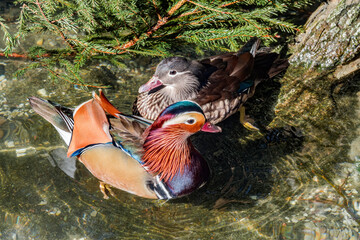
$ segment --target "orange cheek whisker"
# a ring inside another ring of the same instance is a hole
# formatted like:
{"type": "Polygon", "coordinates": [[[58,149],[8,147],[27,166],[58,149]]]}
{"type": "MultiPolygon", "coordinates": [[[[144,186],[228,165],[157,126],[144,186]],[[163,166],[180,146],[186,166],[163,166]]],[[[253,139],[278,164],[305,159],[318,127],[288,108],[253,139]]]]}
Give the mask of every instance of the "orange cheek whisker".
{"type": "Polygon", "coordinates": [[[145,165],[148,169],[148,171],[159,174],[162,179],[166,181],[170,180],[178,173],[183,173],[185,169],[190,163],[191,156],[190,155],[190,150],[192,147],[191,143],[187,140],[187,136],[191,135],[184,131],[182,131],[176,128],[166,127],[168,128],[161,129],[161,128],[151,132],[146,139],[144,145],[144,154],[142,159],[145,165]],[[166,139],[162,137],[166,134],[166,139]]]}

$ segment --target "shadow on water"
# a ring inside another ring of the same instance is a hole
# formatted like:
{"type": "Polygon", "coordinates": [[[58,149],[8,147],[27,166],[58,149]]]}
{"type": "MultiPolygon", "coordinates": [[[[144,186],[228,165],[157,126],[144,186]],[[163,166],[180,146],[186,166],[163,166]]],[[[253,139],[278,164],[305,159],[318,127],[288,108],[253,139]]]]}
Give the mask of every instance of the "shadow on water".
{"type": "Polygon", "coordinates": [[[260,132],[253,132],[244,128],[239,121],[239,113],[235,114],[224,121],[218,124],[223,129],[222,133],[216,134],[199,133],[193,139],[193,143],[208,161],[212,171],[212,178],[209,184],[203,189],[193,194],[187,200],[182,199],[174,200],[174,202],[178,202],[189,201],[196,205],[202,205],[207,208],[213,209],[232,210],[238,208],[245,209],[252,206],[260,199],[266,198],[271,192],[274,180],[274,163],[284,156],[292,153],[298,150],[302,147],[303,137],[300,130],[290,126],[274,129],[270,129],[266,128],[273,119],[274,115],[273,108],[276,103],[277,98],[280,88],[280,84],[275,80],[269,80],[260,84],[257,88],[255,95],[245,104],[247,113],[255,120],[255,124],[259,127],[260,132]]]}

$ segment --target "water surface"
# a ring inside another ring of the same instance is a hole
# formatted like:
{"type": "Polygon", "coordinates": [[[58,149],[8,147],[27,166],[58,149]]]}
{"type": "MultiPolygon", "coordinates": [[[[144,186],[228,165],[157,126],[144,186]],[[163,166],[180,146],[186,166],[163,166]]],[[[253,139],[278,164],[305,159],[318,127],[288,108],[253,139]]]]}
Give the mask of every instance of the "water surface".
{"type": "MultiPolygon", "coordinates": [[[[206,187],[184,198],[168,201],[148,200],[114,189],[116,196],[104,201],[97,180],[79,163],[72,159],[65,159],[65,145],[53,127],[32,111],[27,101],[28,96],[38,96],[52,100],[66,106],[75,106],[91,97],[91,89],[85,90],[65,82],[51,82],[45,70],[39,69],[31,70],[19,79],[14,79],[11,74],[18,68],[26,66],[26,62],[0,59],[0,96],[0,239],[301,239],[360,239],[359,232],[360,206],[359,196],[360,132],[359,120],[360,110],[359,77],[342,87],[334,97],[337,105],[336,112],[331,119],[311,119],[305,124],[295,128],[284,123],[272,131],[266,128],[275,116],[274,110],[280,86],[277,80],[262,83],[253,98],[246,104],[247,112],[261,129],[262,133],[248,131],[242,127],[236,114],[220,124],[224,131],[217,135],[202,133],[193,138],[195,145],[208,161],[212,171],[212,179],[206,187]]],[[[112,83],[112,88],[104,91],[108,97],[122,112],[129,113],[137,92],[137,88],[151,76],[153,64],[139,60],[129,63],[126,69],[118,69],[106,63],[94,63],[88,67],[87,79],[112,83]]]]}

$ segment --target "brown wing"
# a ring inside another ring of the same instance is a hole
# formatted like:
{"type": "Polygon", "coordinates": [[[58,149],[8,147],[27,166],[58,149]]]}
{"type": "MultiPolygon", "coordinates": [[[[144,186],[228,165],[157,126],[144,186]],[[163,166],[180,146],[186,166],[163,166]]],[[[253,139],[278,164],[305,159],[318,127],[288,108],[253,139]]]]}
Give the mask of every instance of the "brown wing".
{"type": "Polygon", "coordinates": [[[208,84],[202,88],[196,98],[192,99],[202,105],[221,99],[231,99],[237,96],[237,91],[240,87],[240,83],[245,80],[249,77],[251,73],[253,68],[254,60],[253,56],[248,52],[238,55],[237,57],[235,53],[231,53],[215,56],[215,57],[204,60],[204,63],[215,66],[219,69],[209,77],[208,84]]]}
{"type": "MultiPolygon", "coordinates": [[[[287,68],[289,64],[287,59],[278,59],[278,54],[267,51],[262,51],[256,52],[257,44],[252,46],[250,51],[246,52],[242,49],[237,53],[229,53],[216,56],[203,60],[204,64],[209,64],[214,66],[218,69],[209,77],[208,82],[199,92],[196,98],[193,100],[200,104],[208,120],[215,124],[225,119],[237,111],[240,106],[250,98],[254,94],[256,85],[263,80],[273,77],[287,68]]],[[[244,50],[248,49],[249,46],[244,50]]]]}
{"type": "Polygon", "coordinates": [[[148,125],[140,122],[127,116],[120,115],[120,118],[110,118],[110,123],[111,127],[110,132],[115,140],[122,142],[120,143],[125,146],[125,148],[129,149],[134,152],[138,152],[142,151],[142,147],[144,141],[142,136],[144,132],[148,125]]]}

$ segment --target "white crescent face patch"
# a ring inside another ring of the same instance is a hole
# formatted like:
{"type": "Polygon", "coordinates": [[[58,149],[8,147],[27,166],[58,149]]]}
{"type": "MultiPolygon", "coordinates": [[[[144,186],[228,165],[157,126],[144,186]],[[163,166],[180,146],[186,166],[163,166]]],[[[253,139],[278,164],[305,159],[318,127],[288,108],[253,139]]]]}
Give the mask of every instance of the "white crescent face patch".
{"type": "Polygon", "coordinates": [[[172,125],[181,124],[194,125],[199,121],[203,121],[203,123],[205,122],[205,118],[204,117],[201,113],[192,111],[194,112],[188,112],[178,115],[175,117],[163,123],[162,127],[164,127],[172,125]]]}

